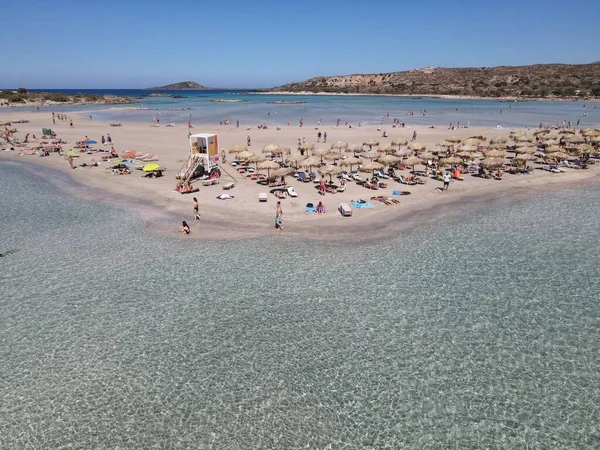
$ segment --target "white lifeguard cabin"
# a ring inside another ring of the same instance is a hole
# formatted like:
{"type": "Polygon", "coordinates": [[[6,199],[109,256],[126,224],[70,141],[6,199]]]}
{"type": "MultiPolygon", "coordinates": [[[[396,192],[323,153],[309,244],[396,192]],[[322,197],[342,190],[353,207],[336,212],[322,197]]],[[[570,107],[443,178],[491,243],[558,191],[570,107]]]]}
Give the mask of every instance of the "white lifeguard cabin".
{"type": "Polygon", "coordinates": [[[204,174],[209,174],[219,166],[218,138],[217,134],[203,133],[189,135],[189,142],[190,146],[189,155],[184,164],[177,174],[177,178],[182,179],[189,179],[197,176],[198,170],[204,174]]]}

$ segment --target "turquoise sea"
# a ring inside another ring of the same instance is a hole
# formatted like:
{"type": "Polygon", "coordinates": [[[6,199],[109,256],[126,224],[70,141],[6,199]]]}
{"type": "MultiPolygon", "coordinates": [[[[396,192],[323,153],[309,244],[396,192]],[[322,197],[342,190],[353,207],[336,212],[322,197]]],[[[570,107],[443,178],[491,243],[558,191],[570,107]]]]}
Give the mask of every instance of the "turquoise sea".
{"type": "Polygon", "coordinates": [[[154,233],[132,212],[65,194],[46,179],[16,164],[0,163],[0,251],[17,250],[0,259],[0,447],[9,449],[100,448],[331,449],[438,448],[598,448],[600,444],[600,279],[598,183],[576,185],[489,205],[421,225],[392,238],[375,242],[317,242],[276,235],[265,238],[201,241],[154,233]]]}
{"type": "MultiPolygon", "coordinates": [[[[442,125],[447,127],[449,123],[475,126],[538,127],[541,122],[555,125],[570,121],[573,127],[579,119],[581,127],[597,127],[600,122],[600,102],[570,101],[554,102],[550,101],[512,102],[496,100],[459,100],[413,97],[375,96],[301,95],[260,94],[256,92],[239,90],[191,91],[105,90],[84,90],[73,89],[60,91],[121,95],[138,98],[138,103],[131,105],[97,106],[82,106],[79,110],[93,115],[96,119],[114,122],[151,122],[158,117],[162,123],[187,124],[190,117],[195,124],[217,124],[227,119],[234,125],[239,119],[241,127],[255,126],[262,122],[272,126],[290,124],[296,127],[302,118],[305,126],[315,127],[321,119],[322,126],[333,126],[340,119],[341,125],[380,124],[386,114],[383,124],[390,127],[395,117],[409,125],[442,125]],[[143,97],[150,93],[157,93],[186,96],[181,99],[158,97],[143,97]],[[241,103],[217,103],[212,100],[241,100],[241,103]],[[298,104],[272,104],[279,101],[303,102],[298,104]],[[415,115],[407,115],[410,110],[415,115]]],[[[49,106],[41,108],[41,112],[73,110],[73,106],[49,106]]]]}

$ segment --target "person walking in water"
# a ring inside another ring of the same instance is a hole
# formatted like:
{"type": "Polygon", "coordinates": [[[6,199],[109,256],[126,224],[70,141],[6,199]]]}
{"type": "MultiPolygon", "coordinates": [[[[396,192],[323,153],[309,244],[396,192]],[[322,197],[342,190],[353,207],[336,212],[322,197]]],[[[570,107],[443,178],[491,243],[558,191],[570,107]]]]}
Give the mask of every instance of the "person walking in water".
{"type": "Polygon", "coordinates": [[[276,209],[275,228],[280,230],[281,232],[283,229],[282,215],[283,213],[281,203],[282,202],[278,201],[276,207],[276,209]]]}
{"type": "Polygon", "coordinates": [[[196,221],[201,219],[199,218],[201,218],[199,214],[199,205],[198,201],[196,197],[193,197],[193,207],[194,217],[196,221]]]}

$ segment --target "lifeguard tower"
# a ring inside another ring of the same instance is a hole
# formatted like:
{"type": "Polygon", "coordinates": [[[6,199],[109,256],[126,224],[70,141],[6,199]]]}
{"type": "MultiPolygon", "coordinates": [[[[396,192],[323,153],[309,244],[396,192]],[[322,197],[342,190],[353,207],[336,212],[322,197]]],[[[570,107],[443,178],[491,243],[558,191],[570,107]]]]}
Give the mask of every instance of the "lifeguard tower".
{"type": "Polygon", "coordinates": [[[219,164],[218,141],[218,136],[215,134],[198,133],[200,134],[193,134],[189,136],[190,150],[189,155],[184,164],[177,174],[178,179],[188,180],[199,177],[206,176],[212,176],[213,173],[218,173],[219,164]]]}

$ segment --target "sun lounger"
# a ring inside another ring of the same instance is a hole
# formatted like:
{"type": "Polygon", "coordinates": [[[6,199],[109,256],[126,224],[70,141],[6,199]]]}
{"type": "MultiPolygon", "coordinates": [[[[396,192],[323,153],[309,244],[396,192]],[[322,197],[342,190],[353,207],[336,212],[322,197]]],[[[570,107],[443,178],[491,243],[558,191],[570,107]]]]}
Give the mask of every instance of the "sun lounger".
{"type": "Polygon", "coordinates": [[[216,197],[216,198],[222,200],[232,199],[235,197],[228,194],[221,194],[216,197]]]}
{"type": "Polygon", "coordinates": [[[350,206],[346,203],[340,203],[338,209],[341,215],[345,217],[349,217],[352,216],[352,210],[350,206]]]}
{"type": "Polygon", "coordinates": [[[219,184],[219,178],[214,178],[210,179],[202,180],[202,185],[205,186],[210,186],[215,184],[219,184]]]}
{"type": "Polygon", "coordinates": [[[278,190],[274,192],[274,195],[279,199],[284,199],[288,196],[287,195],[286,191],[284,191],[278,190]]]}
{"type": "Polygon", "coordinates": [[[236,186],[234,182],[227,182],[229,183],[225,183],[222,187],[223,190],[229,190],[236,186]]]}
{"type": "Polygon", "coordinates": [[[299,172],[298,175],[298,180],[302,182],[310,182],[310,180],[307,176],[305,172],[299,172]]]}
{"type": "Polygon", "coordinates": [[[342,185],[337,188],[337,192],[341,192],[340,193],[345,191],[346,189],[346,185],[342,185]]]}
{"type": "Polygon", "coordinates": [[[267,202],[268,198],[268,194],[266,193],[259,193],[258,196],[259,202],[267,202]]]}
{"type": "Polygon", "coordinates": [[[298,197],[298,195],[294,188],[295,187],[288,187],[287,190],[289,196],[292,197],[298,197]]]}

